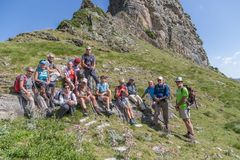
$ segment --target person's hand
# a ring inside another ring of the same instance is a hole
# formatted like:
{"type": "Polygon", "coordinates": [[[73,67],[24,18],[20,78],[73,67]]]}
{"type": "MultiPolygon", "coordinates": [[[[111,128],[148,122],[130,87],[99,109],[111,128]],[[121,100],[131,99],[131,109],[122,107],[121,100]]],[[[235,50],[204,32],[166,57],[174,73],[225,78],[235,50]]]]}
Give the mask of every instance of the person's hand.
{"type": "Polygon", "coordinates": [[[28,97],[32,96],[31,95],[31,94],[28,90],[26,93],[27,98],[28,97]]]}

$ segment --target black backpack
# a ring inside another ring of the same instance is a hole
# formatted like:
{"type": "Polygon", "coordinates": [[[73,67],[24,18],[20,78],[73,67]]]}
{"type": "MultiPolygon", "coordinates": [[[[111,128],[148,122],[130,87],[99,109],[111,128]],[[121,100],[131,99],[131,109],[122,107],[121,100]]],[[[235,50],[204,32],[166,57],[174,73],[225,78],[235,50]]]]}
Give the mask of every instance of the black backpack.
{"type": "MultiPolygon", "coordinates": [[[[196,100],[196,91],[191,87],[185,84],[184,83],[184,87],[188,90],[189,95],[187,99],[187,105],[190,107],[194,104],[197,109],[198,109],[197,103],[196,100]]],[[[184,88],[182,88],[181,93],[183,89],[184,88]]]]}

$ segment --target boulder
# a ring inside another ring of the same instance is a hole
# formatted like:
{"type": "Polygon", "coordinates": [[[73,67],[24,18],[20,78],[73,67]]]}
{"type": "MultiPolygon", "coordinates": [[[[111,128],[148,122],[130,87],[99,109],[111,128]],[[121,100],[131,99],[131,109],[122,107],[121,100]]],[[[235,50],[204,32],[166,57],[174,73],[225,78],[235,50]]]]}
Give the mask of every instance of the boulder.
{"type": "Polygon", "coordinates": [[[22,104],[24,101],[19,96],[15,95],[6,94],[2,94],[1,96],[0,94],[0,120],[11,119],[13,119],[17,117],[18,116],[22,116],[24,115],[24,111],[22,105],[19,104],[22,104]]]}

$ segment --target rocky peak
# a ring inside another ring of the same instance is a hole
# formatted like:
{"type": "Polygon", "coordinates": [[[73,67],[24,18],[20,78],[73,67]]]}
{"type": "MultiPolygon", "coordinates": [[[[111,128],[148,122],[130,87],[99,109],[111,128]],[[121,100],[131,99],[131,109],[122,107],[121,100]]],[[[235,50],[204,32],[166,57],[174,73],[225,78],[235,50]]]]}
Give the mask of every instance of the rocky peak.
{"type": "Polygon", "coordinates": [[[141,30],[146,33],[146,34],[143,34],[136,35],[150,42],[154,45],[160,48],[173,50],[173,51],[183,55],[187,58],[192,60],[201,65],[208,66],[209,64],[208,58],[204,49],[203,50],[202,41],[196,31],[194,24],[192,24],[190,16],[184,12],[183,8],[178,0],[115,0],[110,0],[110,5],[108,10],[113,16],[117,16],[123,19],[127,18],[119,15],[126,15],[122,12],[126,13],[131,19],[141,26],[141,30]],[[147,33],[148,37],[149,38],[145,38],[147,33]]]}
{"type": "Polygon", "coordinates": [[[88,8],[94,8],[95,6],[92,2],[91,0],[83,0],[81,5],[81,9],[88,8]]]}

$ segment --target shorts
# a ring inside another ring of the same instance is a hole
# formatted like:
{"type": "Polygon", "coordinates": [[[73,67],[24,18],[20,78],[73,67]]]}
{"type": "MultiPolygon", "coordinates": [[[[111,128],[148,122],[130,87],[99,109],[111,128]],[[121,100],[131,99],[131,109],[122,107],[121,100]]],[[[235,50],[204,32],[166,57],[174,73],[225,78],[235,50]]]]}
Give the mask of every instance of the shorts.
{"type": "Polygon", "coordinates": [[[55,87],[56,85],[56,81],[51,81],[49,85],[49,87],[55,87]]]}
{"type": "Polygon", "coordinates": [[[128,99],[129,98],[123,98],[119,100],[118,99],[118,104],[121,106],[119,107],[126,108],[130,107],[130,103],[128,99]]]}
{"type": "Polygon", "coordinates": [[[46,88],[47,86],[47,84],[43,82],[35,82],[37,88],[40,89],[42,87],[46,88]]]}
{"type": "Polygon", "coordinates": [[[190,119],[190,110],[188,109],[181,109],[180,107],[179,112],[180,118],[185,119],[190,119]]]}

